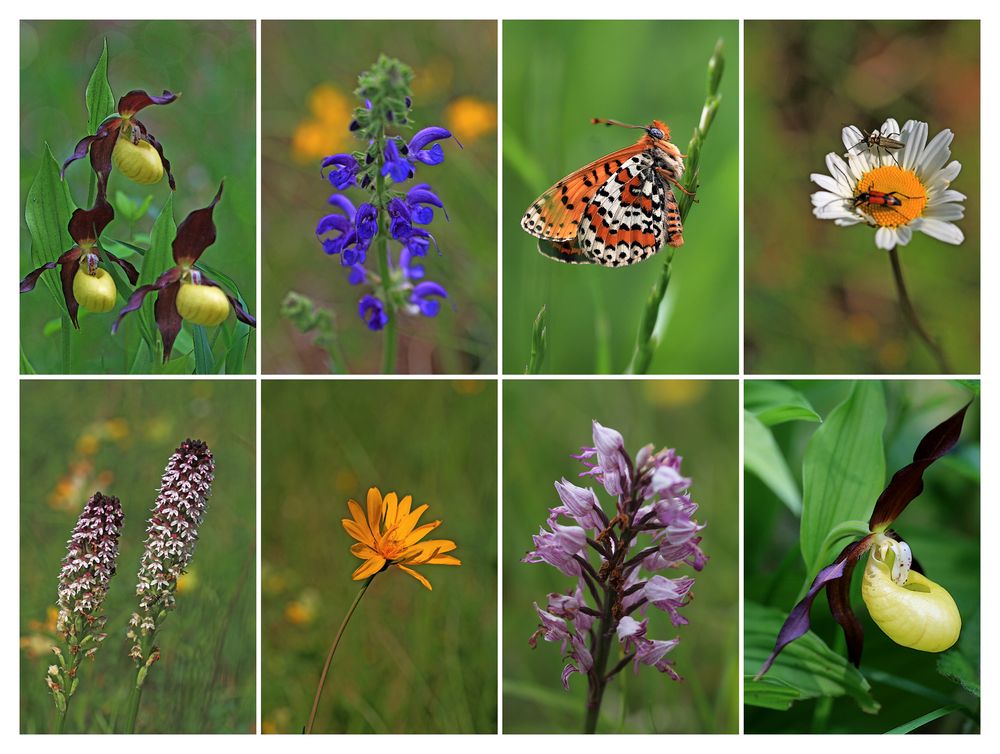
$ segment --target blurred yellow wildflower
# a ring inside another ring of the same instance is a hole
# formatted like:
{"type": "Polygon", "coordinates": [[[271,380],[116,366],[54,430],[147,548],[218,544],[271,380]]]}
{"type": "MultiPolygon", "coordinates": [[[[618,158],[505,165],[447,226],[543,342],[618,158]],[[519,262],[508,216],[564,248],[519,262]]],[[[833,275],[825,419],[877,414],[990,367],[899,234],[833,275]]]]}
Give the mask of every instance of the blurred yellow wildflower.
{"type": "Polygon", "coordinates": [[[446,125],[464,145],[475,141],[481,137],[496,130],[497,126],[497,108],[495,104],[469,96],[463,96],[454,100],[447,106],[444,115],[446,125]]]}
{"type": "Polygon", "coordinates": [[[657,380],[655,381],[644,381],[643,386],[648,400],[654,405],[668,407],[690,405],[698,402],[708,390],[708,383],[700,380],[657,380]]]}
{"type": "Polygon", "coordinates": [[[378,488],[371,487],[367,496],[367,516],[358,503],[352,499],[347,502],[353,519],[342,519],[342,524],[349,535],[358,542],[350,548],[353,555],[365,561],[352,574],[352,580],[363,580],[380,572],[390,566],[394,566],[414,577],[429,590],[433,588],[428,580],[408,566],[429,565],[434,564],[459,566],[461,561],[447,553],[457,548],[452,540],[421,540],[440,525],[440,519],[417,527],[417,522],[429,505],[422,505],[411,511],[412,496],[398,500],[396,493],[390,492],[383,498],[378,488]]]}
{"type": "Polygon", "coordinates": [[[196,571],[193,569],[183,573],[177,580],[176,585],[176,593],[180,594],[192,591],[198,586],[198,577],[196,571]]]}
{"type": "Polygon", "coordinates": [[[312,116],[301,121],[292,136],[292,152],[296,160],[306,163],[346,149],[348,145],[348,127],[352,113],[350,102],[342,92],[328,84],[320,84],[311,91],[309,98],[309,109],[312,116]]]}
{"type": "Polygon", "coordinates": [[[415,67],[412,89],[415,98],[422,101],[432,99],[438,94],[448,90],[452,83],[454,76],[454,67],[449,59],[442,57],[431,59],[426,65],[415,67]]]}

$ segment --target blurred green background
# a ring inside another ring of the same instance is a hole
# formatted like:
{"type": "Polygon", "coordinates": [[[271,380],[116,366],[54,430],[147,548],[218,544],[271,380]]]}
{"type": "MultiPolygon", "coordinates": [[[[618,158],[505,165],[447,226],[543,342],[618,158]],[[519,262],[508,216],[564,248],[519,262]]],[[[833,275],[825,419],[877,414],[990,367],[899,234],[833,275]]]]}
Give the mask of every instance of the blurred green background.
{"type": "Polygon", "coordinates": [[[528,360],[533,321],[543,304],[548,308],[548,348],[543,371],[550,373],[623,372],[631,356],[642,311],[665,257],[617,270],[587,265],[566,265],[541,256],[535,238],[522,231],[519,220],[530,203],[560,179],[597,158],[635,142],[640,132],[592,125],[595,116],[644,126],[659,118],[671,129],[673,142],[685,152],[705,101],[707,64],[718,38],[724,39],[726,67],[721,83],[722,103],[703,150],[698,200],[684,226],[685,243],[675,255],[667,301],[669,316],[663,340],[650,366],[650,373],[735,373],[738,369],[738,184],[739,166],[738,125],[739,35],[736,21],[504,21],[504,251],[504,373],[522,373],[528,360]],[[618,61],[595,57],[611,45],[626,49],[630,54],[618,61]]]}
{"type": "MultiPolygon", "coordinates": [[[[369,330],[357,314],[361,289],[350,285],[338,259],[326,257],[314,233],[318,220],[332,210],[326,202],[335,189],[320,176],[320,163],[325,156],[358,148],[349,132],[358,75],[373,64],[381,52],[397,58],[414,69],[413,127],[440,125],[452,131],[465,147],[443,141],[446,158],[440,166],[419,166],[413,183],[429,182],[445,204],[450,223],[438,211],[429,230],[438,239],[441,257],[432,250],[426,259],[427,278],[441,283],[450,293],[436,318],[402,316],[397,369],[407,373],[496,373],[497,292],[496,245],[497,172],[496,106],[497,100],[496,23],[492,21],[267,21],[263,22],[262,106],[262,171],[264,318],[273,324],[264,349],[263,368],[266,373],[311,373],[328,371],[325,352],[279,315],[281,303],[290,289],[306,295],[318,305],[334,311],[334,329],[351,372],[378,372],[383,335],[369,330]]],[[[364,200],[365,193],[355,187],[345,192],[357,206],[364,200]]]]}
{"type": "MultiPolygon", "coordinates": [[[[979,662],[980,534],[979,489],[979,400],[969,408],[959,446],[924,472],[924,493],[909,505],[893,527],[909,545],[930,578],[945,587],[956,600],[964,622],[958,648],[978,667],[979,662]]],[[[937,655],[906,649],[892,642],[872,621],[859,595],[863,562],[856,568],[852,597],[855,613],[865,629],[861,671],[871,684],[873,697],[882,706],[877,715],[865,714],[849,697],[795,702],[788,712],[745,706],[745,730],[749,733],[882,733],[952,701],[978,702],[936,671],[937,655]]],[[[754,474],[746,473],[745,478],[745,599],[786,612],[794,605],[806,575],[799,544],[800,521],[754,474]]],[[[884,436],[887,478],[911,461],[917,445],[926,432],[960,408],[971,397],[966,387],[948,381],[884,381],[888,420],[884,436]]],[[[791,422],[770,428],[801,490],[802,459],[808,441],[819,424],[804,422],[791,422]]],[[[823,418],[850,393],[851,383],[843,381],[795,381],[787,383],[802,393],[823,418]]],[[[839,654],[847,656],[841,631],[831,616],[825,597],[819,596],[812,609],[812,630],[839,654]]],[[[957,713],[920,728],[920,732],[962,733],[966,718],[957,713]]],[[[759,668],[747,666],[745,672],[751,676],[759,668]]]]}
{"type": "Polygon", "coordinates": [[[955,133],[951,157],[963,164],[953,188],[968,195],[965,219],[958,222],[966,241],[956,248],[919,233],[898,251],[910,296],[926,328],[940,341],[955,373],[979,373],[980,203],[977,188],[980,182],[980,25],[978,21],[820,21],[747,21],[745,26],[746,244],[746,371],[758,373],[936,373],[940,371],[922,342],[910,334],[900,313],[888,255],[874,247],[874,230],[864,226],[841,228],[812,216],[809,195],[820,189],[808,179],[811,172],[826,173],[824,158],[828,152],[845,153],[840,130],[853,123],[863,131],[878,128],[890,115],[902,123],[911,118],[929,123],[929,139],[946,127],[955,133]]]}
{"type": "MultiPolygon", "coordinates": [[[[87,134],[86,87],[107,38],[109,53],[109,80],[116,99],[132,89],[144,89],[157,95],[165,88],[183,95],[175,104],[148,107],[138,116],[163,146],[175,177],[174,216],[178,225],[190,211],[207,205],[225,177],[225,194],[214,214],[219,240],[204,253],[203,261],[234,279],[254,316],[256,312],[255,21],[22,21],[20,27],[20,150],[20,277],[35,267],[30,260],[30,237],[23,219],[25,198],[49,145],[59,165],[71,154],[78,141],[87,134]]],[[[138,327],[126,323],[115,337],[109,331],[127,291],[119,291],[119,306],[107,314],[85,314],[73,336],[73,371],[84,373],[126,373],[139,336],[138,327]]],[[[41,282],[34,291],[21,296],[21,346],[32,367],[40,373],[60,372],[59,308],[41,282]]],[[[148,234],[170,191],[165,178],[153,187],[136,184],[113,169],[107,195],[117,209],[119,191],[139,206],[148,195],[153,197],[145,216],[131,225],[120,212],[102,236],[148,246],[148,234]]],[[[88,157],[68,167],[65,177],[77,207],[86,204],[91,171],[88,157]]],[[[109,249],[140,267],[141,257],[116,244],[109,249]]],[[[255,372],[254,340],[252,336],[244,371],[255,372]]],[[[58,279],[56,270],[43,273],[58,279]]]]}
{"type": "MultiPolygon", "coordinates": [[[[691,624],[674,628],[665,614],[651,610],[649,636],[660,639],[681,637],[681,644],[669,654],[684,682],[678,683],[651,668],[642,667],[636,676],[629,667],[612,681],[605,692],[598,732],[735,733],[738,729],[738,564],[739,540],[738,445],[738,387],[735,381],[507,381],[504,386],[503,627],[504,733],[575,733],[583,731],[587,679],[575,674],[566,693],[559,678],[564,665],[557,645],[540,641],[534,651],[527,644],[539,621],[532,602],[544,604],[547,593],[571,590],[573,581],[548,565],[520,563],[557,498],[553,485],[562,475],[573,482],[584,467],[569,455],[592,443],[592,418],[621,432],[631,454],[647,443],[675,448],[683,457],[683,474],[693,479],[692,498],[700,505],[696,519],[707,524],[701,547],[711,559],[700,574],[687,567],[669,575],[695,575],[695,598],[683,612],[691,624]]],[[[614,505],[602,488],[596,487],[606,511],[614,505]]]]}
{"type": "Polygon", "coordinates": [[[97,490],[120,497],[125,513],[117,572],[105,604],[108,636],[93,661],[82,665],[80,685],[70,704],[65,729],[68,733],[112,733],[116,712],[125,706],[135,672],[125,636],[128,620],[137,603],[134,588],[148,519],[166,462],[179,443],[188,437],[206,440],[216,459],[216,479],[191,567],[179,584],[176,610],[166,618],[158,643],[163,654],[147,676],[138,719],[137,733],[251,733],[255,727],[256,694],[255,441],[255,384],[251,381],[27,381],[21,383],[20,678],[21,733],[50,732],[55,708],[44,681],[55,629],[58,576],[67,541],[86,500],[97,490]]]}
{"type": "Polygon", "coordinates": [[[405,381],[268,381],[263,384],[263,454],[268,460],[262,471],[262,732],[301,733],[307,720],[324,660],[339,625],[362,584],[350,578],[361,561],[349,553],[352,541],[341,525],[350,498],[364,502],[369,486],[413,497],[413,505],[429,504],[421,522],[442,520],[435,536],[456,541],[460,567],[426,566],[417,568],[434,586],[430,593],[408,574],[393,568],[376,577],[350,622],[331,667],[315,723],[316,733],[489,733],[497,730],[497,593],[496,386],[492,381],[405,381]]]}

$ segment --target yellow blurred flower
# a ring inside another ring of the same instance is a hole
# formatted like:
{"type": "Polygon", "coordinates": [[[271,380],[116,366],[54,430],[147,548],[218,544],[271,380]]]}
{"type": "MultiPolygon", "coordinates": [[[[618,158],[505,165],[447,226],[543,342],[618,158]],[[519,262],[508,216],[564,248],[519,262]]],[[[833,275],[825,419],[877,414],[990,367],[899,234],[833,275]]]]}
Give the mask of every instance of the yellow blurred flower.
{"type": "Polygon", "coordinates": [[[314,612],[310,606],[298,601],[294,601],[287,604],[284,612],[286,620],[295,625],[300,625],[311,622],[314,616],[314,612]]]}
{"type": "Polygon", "coordinates": [[[453,556],[444,554],[456,549],[456,543],[450,540],[421,540],[440,525],[440,519],[416,528],[417,522],[429,505],[422,505],[411,511],[412,496],[398,500],[396,493],[390,492],[383,498],[378,488],[371,487],[367,496],[367,516],[356,501],[350,499],[347,503],[353,519],[342,519],[342,524],[349,535],[358,542],[350,548],[353,555],[365,561],[352,574],[352,580],[363,580],[380,572],[390,566],[394,566],[414,577],[429,590],[433,588],[428,580],[408,566],[439,564],[458,566],[462,562],[453,556]]]}
{"type": "Polygon", "coordinates": [[[688,405],[695,403],[701,399],[708,389],[708,381],[698,380],[657,380],[657,381],[643,381],[644,391],[648,400],[654,405],[667,407],[688,405]]]}
{"type": "Polygon", "coordinates": [[[176,585],[176,590],[177,594],[180,594],[192,591],[198,586],[198,577],[196,571],[193,569],[183,573],[177,580],[176,585]]]}
{"type": "Polygon", "coordinates": [[[348,135],[348,128],[352,114],[351,102],[342,92],[328,84],[321,84],[312,90],[309,97],[309,109],[312,117],[304,119],[298,124],[292,137],[292,152],[296,160],[306,163],[347,149],[349,144],[348,135]]]}
{"type": "Polygon", "coordinates": [[[429,99],[450,88],[454,75],[454,69],[450,59],[439,57],[429,61],[426,65],[415,68],[412,89],[415,98],[423,100],[429,99]]]}
{"type": "Polygon", "coordinates": [[[444,115],[446,125],[460,141],[467,144],[475,141],[486,134],[494,132],[497,127],[497,108],[495,104],[481,100],[471,96],[463,96],[454,100],[447,106],[444,115]]]}

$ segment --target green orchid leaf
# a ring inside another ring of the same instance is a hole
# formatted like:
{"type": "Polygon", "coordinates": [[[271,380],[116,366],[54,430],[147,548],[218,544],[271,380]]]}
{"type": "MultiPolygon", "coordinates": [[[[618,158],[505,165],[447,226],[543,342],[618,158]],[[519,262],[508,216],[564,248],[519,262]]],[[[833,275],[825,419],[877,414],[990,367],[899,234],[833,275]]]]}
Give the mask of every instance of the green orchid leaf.
{"type": "MultiPolygon", "coordinates": [[[[150,246],[143,257],[137,286],[150,285],[163,273],[173,265],[172,244],[176,234],[176,226],[173,216],[173,197],[172,193],[167,196],[166,201],[152,228],[150,246]]],[[[155,322],[154,305],[157,294],[155,292],[147,295],[138,313],[142,326],[143,337],[150,343],[151,350],[155,352],[158,333],[155,322]]]]}
{"type": "Polygon", "coordinates": [[[821,418],[812,407],[808,400],[798,391],[784,383],[766,380],[747,380],[744,389],[744,408],[755,416],[764,426],[772,426],[791,421],[822,422],[821,418]]]}
{"type": "MultiPolygon", "coordinates": [[[[765,676],[758,681],[749,673],[744,678],[744,704],[786,710],[796,701],[827,697],[848,697],[854,700],[863,712],[875,714],[881,706],[872,696],[870,685],[861,673],[843,657],[832,650],[815,634],[809,631],[784,649],[765,676]]],[[[774,638],[782,627],[786,615],[780,611],[752,602],[746,602],[744,613],[744,666],[748,671],[761,667],[773,650],[774,638]]]]}
{"type": "Polygon", "coordinates": [[[211,348],[209,344],[207,334],[204,327],[200,325],[192,325],[192,337],[194,344],[195,369],[197,374],[213,374],[215,371],[215,363],[211,348]]]}
{"type": "Polygon", "coordinates": [[[843,522],[868,519],[885,485],[885,457],[883,445],[883,433],[886,421],[885,399],[881,383],[873,380],[854,381],[849,396],[830,413],[824,424],[817,428],[807,446],[803,462],[803,506],[800,530],[800,545],[807,572],[807,584],[826,563],[823,559],[838,544],[827,542],[828,534],[843,522]]]}
{"type": "Polygon", "coordinates": [[[939,674],[958,684],[964,689],[978,698],[980,695],[980,686],[979,675],[972,663],[958,650],[954,648],[938,656],[936,667],[939,674]]]}
{"type": "Polygon", "coordinates": [[[886,734],[907,734],[931,722],[954,712],[963,710],[962,705],[956,704],[951,704],[939,708],[908,722],[887,731],[886,734]]]}
{"type": "MultiPolygon", "coordinates": [[[[30,254],[32,267],[36,268],[56,260],[75,245],[68,231],[69,218],[75,208],[67,186],[61,179],[58,165],[47,142],[41,164],[28,192],[25,205],[25,220],[31,239],[31,249],[30,254]]],[[[44,272],[40,278],[63,313],[68,315],[57,270],[44,272]]]]}
{"type": "Polygon", "coordinates": [[[108,79],[108,47],[107,42],[105,38],[102,52],[86,88],[86,104],[88,111],[88,134],[94,134],[106,118],[117,110],[113,92],[108,79]]]}
{"type": "Polygon", "coordinates": [[[744,411],[744,468],[760,479],[785,505],[797,518],[802,513],[802,501],[798,486],[769,428],[762,423],[758,417],[749,411],[744,411]]]}

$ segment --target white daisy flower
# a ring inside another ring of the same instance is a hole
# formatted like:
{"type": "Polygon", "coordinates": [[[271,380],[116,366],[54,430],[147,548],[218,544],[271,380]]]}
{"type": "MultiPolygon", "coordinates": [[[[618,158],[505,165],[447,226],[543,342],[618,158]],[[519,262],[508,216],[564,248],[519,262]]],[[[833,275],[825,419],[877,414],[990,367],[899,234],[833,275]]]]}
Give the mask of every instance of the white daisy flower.
{"type": "Polygon", "coordinates": [[[842,132],[846,160],[833,152],[825,157],[830,175],[812,173],[809,178],[823,189],[811,195],[814,216],[821,219],[832,219],[839,227],[865,223],[876,228],[875,243],[878,248],[888,250],[908,244],[914,231],[920,231],[940,241],[956,245],[964,242],[964,235],[954,222],[964,217],[964,195],[948,187],[959,174],[962,165],[956,161],[948,162],[954,134],[946,128],[928,142],[928,125],[911,119],[900,129],[896,120],[889,118],[883,125],[879,133],[903,144],[902,148],[892,149],[869,145],[867,136],[854,126],[845,127],[842,132]]]}

